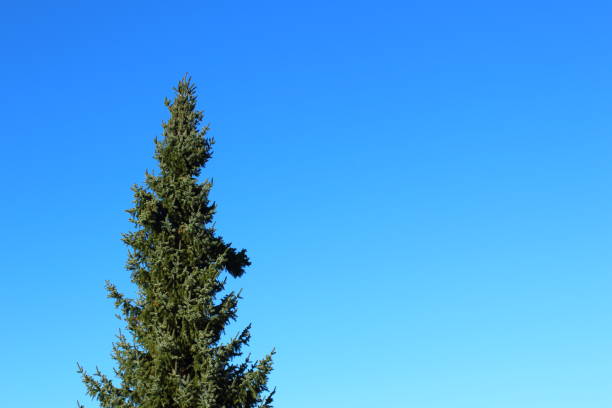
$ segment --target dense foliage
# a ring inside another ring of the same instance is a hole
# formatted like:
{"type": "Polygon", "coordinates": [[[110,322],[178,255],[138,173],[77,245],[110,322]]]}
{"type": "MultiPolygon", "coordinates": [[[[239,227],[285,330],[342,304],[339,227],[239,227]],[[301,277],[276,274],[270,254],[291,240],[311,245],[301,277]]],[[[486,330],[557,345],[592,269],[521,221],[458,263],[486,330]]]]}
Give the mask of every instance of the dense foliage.
{"type": "Polygon", "coordinates": [[[272,368],[272,353],[257,361],[241,358],[243,346],[247,345],[250,338],[249,327],[224,343],[222,336],[227,325],[236,318],[239,294],[225,289],[226,273],[235,278],[241,276],[250,263],[245,250],[237,250],[216,233],[212,222],[216,205],[207,199],[212,185],[209,180],[199,181],[201,170],[211,157],[213,140],[207,136],[208,127],[200,125],[204,114],[196,108],[196,89],[189,78],[183,78],[175,89],[175,99],[164,101],[170,112],[170,118],[163,126],[163,137],[156,141],[155,159],[159,162],[159,175],[147,173],[144,186],[134,186],[134,207],[128,211],[135,230],[124,235],[123,240],[130,248],[126,267],[139,291],[135,300],[123,296],[114,285],[107,283],[109,297],[113,298],[126,325],[127,335],[121,332],[113,346],[113,357],[116,362],[115,379],[97,370],[92,375],[79,366],[79,371],[90,395],[104,408],[236,408],[271,407],[273,391],[268,393],[267,380],[272,368]]]}

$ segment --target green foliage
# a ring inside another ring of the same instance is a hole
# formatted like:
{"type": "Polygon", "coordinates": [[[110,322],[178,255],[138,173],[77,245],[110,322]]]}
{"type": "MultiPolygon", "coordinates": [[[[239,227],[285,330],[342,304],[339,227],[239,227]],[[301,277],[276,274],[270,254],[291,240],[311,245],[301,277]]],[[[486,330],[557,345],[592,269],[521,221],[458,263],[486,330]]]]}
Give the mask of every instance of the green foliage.
{"type": "Polygon", "coordinates": [[[91,374],[79,366],[88,394],[97,399],[103,408],[236,408],[271,407],[273,391],[268,393],[267,380],[272,368],[272,352],[260,361],[239,358],[250,339],[249,326],[226,343],[222,343],[222,336],[227,325],[236,318],[239,293],[225,291],[224,271],[233,277],[240,277],[250,263],[245,250],[237,250],[217,235],[212,222],[216,205],[207,199],[212,185],[208,180],[201,182],[197,179],[212,153],[213,140],[207,137],[208,127],[199,127],[204,114],[197,110],[195,88],[187,76],[178,83],[173,101],[164,101],[170,112],[170,119],[163,126],[163,139],[155,141],[155,157],[159,163],[160,175],[146,173],[145,186],[134,186],[134,207],[128,211],[135,230],[123,235],[123,240],[130,248],[126,267],[138,289],[138,296],[134,299],[125,298],[114,285],[107,283],[109,297],[113,298],[129,333],[128,337],[121,332],[113,346],[112,356],[116,363],[115,374],[120,384],[98,370],[91,374]]]}

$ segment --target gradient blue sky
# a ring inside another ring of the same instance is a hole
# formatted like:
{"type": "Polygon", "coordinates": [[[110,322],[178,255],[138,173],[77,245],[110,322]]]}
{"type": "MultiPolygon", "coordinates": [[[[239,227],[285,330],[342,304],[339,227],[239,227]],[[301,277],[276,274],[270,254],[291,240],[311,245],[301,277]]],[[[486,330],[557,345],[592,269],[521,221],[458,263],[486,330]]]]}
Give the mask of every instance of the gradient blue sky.
{"type": "Polygon", "coordinates": [[[152,141],[167,115],[162,100],[187,70],[199,86],[200,101],[218,144],[206,175],[214,178],[218,230],[229,240],[248,249],[254,266],[232,286],[245,288],[238,321],[229,334],[252,320],[254,356],[277,347],[276,368],[270,384],[278,386],[276,407],[555,408],[603,408],[612,406],[612,3],[608,2],[518,1],[313,1],[303,2],[272,1],[126,2],[4,2],[0,16],[2,123],[0,270],[2,274],[1,407],[73,407],[77,398],[94,408],[75,373],[76,363],[111,370],[110,345],[120,324],[102,286],[107,278],[129,293],[133,289],[123,268],[126,252],[119,235],[130,228],[125,211],[131,204],[130,184],[142,182],[145,169],[154,169],[152,141]]]}

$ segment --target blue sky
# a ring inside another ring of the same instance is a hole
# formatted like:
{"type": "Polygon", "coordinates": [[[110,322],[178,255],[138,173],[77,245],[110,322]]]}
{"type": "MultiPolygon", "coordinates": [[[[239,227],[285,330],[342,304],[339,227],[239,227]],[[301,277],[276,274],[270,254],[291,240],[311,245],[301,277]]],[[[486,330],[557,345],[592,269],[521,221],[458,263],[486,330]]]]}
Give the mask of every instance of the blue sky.
{"type": "Polygon", "coordinates": [[[0,13],[0,88],[3,92],[0,210],[3,331],[0,407],[73,407],[77,398],[93,408],[75,371],[77,363],[111,371],[110,348],[119,323],[102,286],[107,278],[129,293],[132,289],[124,264],[126,252],[119,235],[130,228],[125,211],[131,204],[131,184],[142,182],[145,169],[154,169],[152,141],[167,115],[162,100],[186,71],[199,86],[201,106],[216,138],[215,155],[204,174],[215,179],[213,197],[218,203],[217,227],[227,240],[248,249],[254,265],[233,287],[244,288],[239,321],[229,332],[253,321],[252,353],[259,357],[275,346],[278,352],[271,384],[278,387],[276,407],[563,408],[612,406],[612,35],[610,2],[491,1],[372,2],[315,0],[307,2],[266,1],[254,2],[11,2],[0,13]]]}

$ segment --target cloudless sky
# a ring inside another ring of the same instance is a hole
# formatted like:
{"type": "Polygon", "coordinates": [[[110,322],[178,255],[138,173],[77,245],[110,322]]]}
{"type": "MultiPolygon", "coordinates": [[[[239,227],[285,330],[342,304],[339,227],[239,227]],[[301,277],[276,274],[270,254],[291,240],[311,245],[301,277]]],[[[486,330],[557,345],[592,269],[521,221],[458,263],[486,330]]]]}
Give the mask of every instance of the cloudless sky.
{"type": "Polygon", "coordinates": [[[186,71],[192,75],[216,143],[214,156],[204,174],[216,182],[211,197],[218,203],[217,228],[226,239],[248,250],[254,265],[232,287],[244,289],[239,318],[228,334],[253,321],[252,354],[258,358],[276,346],[275,371],[269,383],[278,387],[275,407],[556,408],[607,408],[612,404],[612,2],[516,1],[262,1],[132,2],[5,2],[0,13],[0,72],[2,140],[0,207],[1,336],[0,407],[64,408],[80,401],[95,408],[76,373],[76,362],[111,372],[110,345],[121,324],[103,288],[107,278],[129,294],[135,291],[123,266],[127,251],[119,236],[131,228],[125,210],[131,206],[131,184],[142,182],[145,169],[154,169],[153,142],[168,114],[162,102],[186,71]]]}

